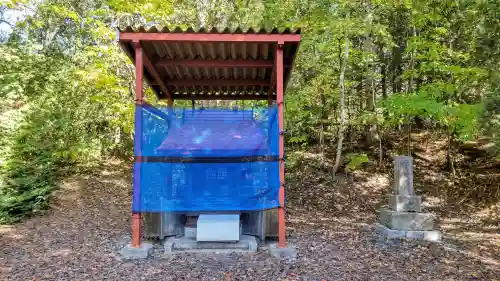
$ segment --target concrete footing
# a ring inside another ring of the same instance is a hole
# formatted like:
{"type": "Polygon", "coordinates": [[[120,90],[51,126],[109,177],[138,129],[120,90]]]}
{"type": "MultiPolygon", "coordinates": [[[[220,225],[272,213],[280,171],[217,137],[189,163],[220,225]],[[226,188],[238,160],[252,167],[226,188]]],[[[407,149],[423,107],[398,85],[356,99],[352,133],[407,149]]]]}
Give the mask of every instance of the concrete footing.
{"type": "Polygon", "coordinates": [[[258,243],[256,238],[252,236],[246,235],[242,235],[239,241],[235,242],[202,242],[196,241],[196,238],[183,236],[184,237],[174,237],[166,239],[164,243],[164,247],[165,253],[173,253],[192,252],[205,253],[209,252],[216,253],[247,252],[256,252],[258,247],[258,243]]]}
{"type": "Polygon", "coordinates": [[[277,243],[271,243],[273,244],[269,244],[269,251],[272,256],[278,259],[295,259],[297,256],[297,252],[296,248],[290,245],[286,245],[288,246],[284,248],[279,248],[277,243]]]}
{"type": "Polygon", "coordinates": [[[391,239],[395,239],[402,238],[422,240],[426,241],[435,242],[439,242],[441,239],[441,235],[440,231],[434,230],[426,230],[428,231],[423,230],[419,231],[405,230],[395,230],[388,227],[380,223],[375,223],[374,227],[376,232],[380,235],[386,238],[391,239]]]}
{"type": "Polygon", "coordinates": [[[123,258],[128,259],[145,259],[149,257],[152,252],[153,248],[153,245],[148,243],[142,243],[140,247],[136,248],[129,244],[123,248],[121,249],[120,253],[123,258]]]}

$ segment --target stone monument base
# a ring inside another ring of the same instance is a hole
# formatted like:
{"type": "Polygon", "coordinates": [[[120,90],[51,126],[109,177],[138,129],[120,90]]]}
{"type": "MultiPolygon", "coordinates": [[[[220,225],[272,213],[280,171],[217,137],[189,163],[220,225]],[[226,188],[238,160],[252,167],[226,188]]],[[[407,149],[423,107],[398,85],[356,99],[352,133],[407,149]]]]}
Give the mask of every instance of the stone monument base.
{"type": "Polygon", "coordinates": [[[380,211],[379,222],[383,224],[392,229],[396,229],[400,230],[411,231],[432,230],[434,227],[435,216],[431,213],[400,212],[392,210],[385,208],[381,208],[380,211]]]}
{"type": "Polygon", "coordinates": [[[380,223],[375,223],[374,227],[376,232],[380,235],[388,239],[402,239],[400,238],[423,240],[433,242],[439,242],[441,239],[441,235],[440,231],[434,230],[422,230],[418,231],[412,230],[398,230],[392,229],[380,223]]]}

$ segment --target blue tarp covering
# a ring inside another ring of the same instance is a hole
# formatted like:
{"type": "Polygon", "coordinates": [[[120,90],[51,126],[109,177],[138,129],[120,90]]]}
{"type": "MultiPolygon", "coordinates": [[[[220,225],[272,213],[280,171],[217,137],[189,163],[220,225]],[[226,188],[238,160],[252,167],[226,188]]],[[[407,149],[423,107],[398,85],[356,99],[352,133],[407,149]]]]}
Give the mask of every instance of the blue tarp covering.
{"type": "Polygon", "coordinates": [[[278,207],[279,173],[278,144],[279,131],[276,106],[256,110],[210,109],[169,109],[144,105],[136,107],[136,128],[134,177],[133,212],[194,211],[223,211],[260,210],[278,207]],[[139,141],[137,132],[142,130],[139,141]]]}

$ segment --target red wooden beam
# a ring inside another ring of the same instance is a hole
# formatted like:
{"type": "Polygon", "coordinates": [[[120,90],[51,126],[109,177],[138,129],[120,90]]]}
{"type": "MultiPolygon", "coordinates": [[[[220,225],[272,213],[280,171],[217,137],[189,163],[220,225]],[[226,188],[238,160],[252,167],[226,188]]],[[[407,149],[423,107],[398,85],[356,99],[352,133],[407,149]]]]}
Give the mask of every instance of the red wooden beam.
{"type": "Polygon", "coordinates": [[[166,95],[168,100],[171,100],[171,94],[169,90],[167,88],[165,84],[156,70],[154,66],[151,62],[147,55],[143,55],[144,65],[153,78],[155,84],[159,86],[162,92],[166,95]]]}
{"type": "MultiPolygon", "coordinates": [[[[269,97],[268,101],[268,105],[272,105],[272,94],[274,90],[276,83],[277,62],[277,57],[275,56],[274,60],[274,64],[272,70],[270,83],[268,91],[268,97],[269,97]]],[[[275,53],[276,55],[276,52],[275,53]]]]}
{"type": "Polygon", "coordinates": [[[280,133],[279,138],[279,151],[280,165],[279,177],[280,181],[279,196],[279,200],[280,206],[278,210],[278,247],[283,248],[286,246],[285,208],[285,194],[284,185],[285,181],[284,172],[284,168],[285,162],[282,160],[284,156],[284,134],[281,133],[284,129],[284,92],[283,77],[284,73],[283,58],[283,43],[279,41],[276,51],[276,88],[278,112],[278,125],[280,133]]]}
{"type": "Polygon", "coordinates": [[[217,79],[213,80],[175,80],[169,81],[168,86],[183,87],[202,86],[221,87],[225,87],[225,86],[229,87],[250,86],[268,86],[270,81],[262,80],[244,80],[246,79],[238,80],[232,80],[217,79]]]}
{"type": "MultiPolygon", "coordinates": [[[[194,99],[197,100],[266,100],[269,98],[265,95],[195,95],[194,99]]],[[[190,95],[175,95],[173,96],[174,100],[192,100],[192,96],[190,95]]]]}
{"type": "Polygon", "coordinates": [[[221,68],[242,67],[243,68],[270,68],[274,65],[272,61],[264,60],[246,60],[242,59],[232,60],[214,60],[192,59],[181,59],[183,60],[175,59],[162,59],[155,63],[156,66],[166,66],[171,65],[175,66],[196,67],[204,68],[208,67],[221,68]]]}
{"type": "MultiPolygon", "coordinates": [[[[120,46],[122,49],[127,55],[134,65],[135,67],[135,61],[134,54],[130,52],[130,51],[123,47],[123,45],[120,45],[120,46]]],[[[155,93],[155,94],[159,99],[161,95],[161,94],[159,90],[156,88],[152,88],[152,89],[155,93]]],[[[144,78],[148,84],[153,85],[155,84],[146,76],[142,78],[144,78]]]]}
{"type": "Polygon", "coordinates": [[[136,32],[119,32],[119,41],[133,41],[137,40],[152,41],[187,41],[196,42],[194,41],[203,42],[275,42],[281,41],[286,42],[300,42],[300,34],[218,34],[196,33],[158,33],[136,32]]]}

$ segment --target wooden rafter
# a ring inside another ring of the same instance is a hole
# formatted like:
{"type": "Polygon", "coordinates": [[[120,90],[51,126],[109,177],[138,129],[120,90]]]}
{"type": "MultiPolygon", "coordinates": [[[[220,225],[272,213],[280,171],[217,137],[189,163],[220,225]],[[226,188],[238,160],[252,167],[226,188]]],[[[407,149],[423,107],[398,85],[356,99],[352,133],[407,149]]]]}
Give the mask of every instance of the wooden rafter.
{"type": "MultiPolygon", "coordinates": [[[[249,94],[241,95],[215,95],[211,94],[213,95],[197,95],[195,96],[195,100],[267,100],[267,96],[265,95],[247,95],[249,94]]],[[[173,96],[174,100],[191,100],[193,96],[189,95],[175,95],[173,96]]]]}
{"type": "Polygon", "coordinates": [[[237,67],[248,68],[270,68],[273,66],[273,62],[268,60],[247,60],[243,59],[229,60],[216,60],[208,59],[210,60],[196,59],[161,59],[154,64],[157,66],[167,66],[171,65],[174,66],[197,67],[204,68],[204,67],[227,68],[237,67]]]}
{"type": "Polygon", "coordinates": [[[188,79],[186,80],[173,80],[167,83],[169,86],[180,87],[194,87],[198,86],[213,87],[233,87],[254,86],[269,86],[269,80],[250,80],[246,79],[234,80],[221,79],[213,80],[196,80],[188,79]]]}
{"type": "MultiPolygon", "coordinates": [[[[159,86],[162,92],[166,95],[168,100],[172,100],[172,96],[162,79],[151,62],[147,55],[143,55],[143,64],[144,66],[152,77],[154,81],[151,81],[155,84],[159,86]]],[[[134,44],[141,44],[138,42],[134,42],[134,44]]]]}
{"type": "Polygon", "coordinates": [[[276,64],[276,58],[275,56],[272,69],[270,81],[268,92],[268,103],[271,104],[272,100],[272,94],[274,90],[276,83],[276,73],[277,69],[276,64]]]}

